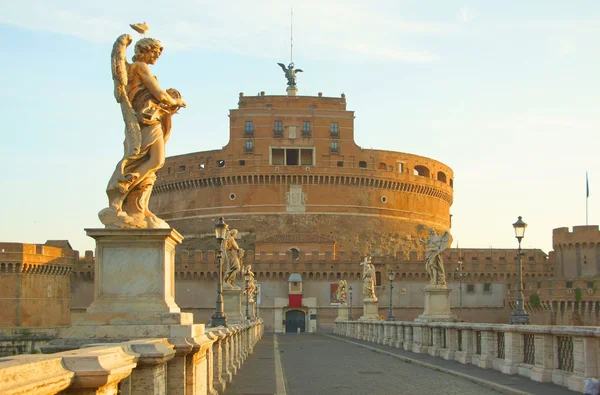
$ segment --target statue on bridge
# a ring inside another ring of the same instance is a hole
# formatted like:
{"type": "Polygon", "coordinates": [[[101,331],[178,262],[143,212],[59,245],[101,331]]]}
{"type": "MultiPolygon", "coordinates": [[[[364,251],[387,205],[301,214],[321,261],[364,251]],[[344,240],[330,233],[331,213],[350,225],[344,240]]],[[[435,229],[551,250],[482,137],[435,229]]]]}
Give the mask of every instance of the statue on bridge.
{"type": "Polygon", "coordinates": [[[235,240],[235,236],[239,232],[235,229],[231,229],[227,234],[225,241],[225,259],[228,265],[228,269],[224,277],[223,286],[224,289],[241,289],[235,285],[237,275],[241,268],[241,260],[244,255],[244,250],[240,248],[235,240]]]}
{"type": "Polygon", "coordinates": [[[363,301],[378,301],[377,297],[375,293],[375,278],[376,276],[374,267],[371,261],[371,255],[366,255],[364,261],[359,264],[363,267],[363,273],[362,277],[363,283],[363,301]]]}
{"type": "Polygon", "coordinates": [[[338,287],[336,293],[336,298],[340,303],[343,307],[347,305],[347,284],[346,280],[340,280],[338,284],[338,287]]]}
{"type": "MultiPolygon", "coordinates": [[[[149,67],[157,62],[164,49],[160,41],[152,38],[145,37],[136,42],[134,56],[130,64],[126,59],[126,49],[134,39],[128,34],[123,34],[114,43],[111,58],[112,73],[115,99],[119,103],[125,126],[124,154],[118,163],[107,185],[108,206],[98,213],[100,221],[108,228],[169,228],[168,224],[149,210],[149,201],[156,178],[156,171],[165,164],[165,146],[170,134],[173,115],[186,106],[179,92],[174,89],[163,90],[149,67]]],[[[131,25],[134,30],[145,33],[149,28],[146,24],[131,25]]]]}
{"type": "Polygon", "coordinates": [[[443,260],[443,253],[447,247],[450,239],[450,233],[446,230],[442,236],[437,235],[434,229],[428,228],[429,236],[428,241],[420,240],[426,246],[425,257],[425,267],[430,279],[430,282],[427,288],[447,288],[443,260]]]}

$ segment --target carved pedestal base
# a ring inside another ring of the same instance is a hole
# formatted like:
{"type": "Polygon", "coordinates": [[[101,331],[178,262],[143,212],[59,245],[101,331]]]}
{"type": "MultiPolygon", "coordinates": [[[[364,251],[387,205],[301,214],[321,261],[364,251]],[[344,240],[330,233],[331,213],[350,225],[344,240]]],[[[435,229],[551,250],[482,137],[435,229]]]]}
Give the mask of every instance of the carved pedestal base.
{"type": "Polygon", "coordinates": [[[364,309],[363,314],[359,319],[359,321],[367,321],[380,320],[379,314],[378,311],[378,301],[365,300],[364,303],[364,309]]]}
{"type": "Polygon", "coordinates": [[[425,311],[414,321],[423,322],[454,322],[458,321],[457,317],[450,311],[450,290],[446,288],[432,288],[430,289],[425,289],[425,311]]]}
{"type": "MultiPolygon", "coordinates": [[[[242,289],[225,289],[222,291],[224,306],[224,312],[227,319],[228,326],[229,325],[243,324],[245,321],[245,316],[242,312],[242,289]]],[[[244,307],[245,310],[245,304],[244,307]]]]}
{"type": "Polygon", "coordinates": [[[344,321],[348,320],[348,307],[346,306],[339,306],[338,309],[338,314],[336,319],[334,320],[337,321],[344,321]]]}

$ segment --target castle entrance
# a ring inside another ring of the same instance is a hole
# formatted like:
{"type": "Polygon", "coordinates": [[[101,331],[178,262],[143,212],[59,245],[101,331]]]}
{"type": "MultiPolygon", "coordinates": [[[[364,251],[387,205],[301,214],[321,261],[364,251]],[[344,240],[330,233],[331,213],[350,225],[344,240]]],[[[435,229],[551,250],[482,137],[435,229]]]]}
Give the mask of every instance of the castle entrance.
{"type": "Polygon", "coordinates": [[[297,329],[300,328],[300,332],[305,332],[306,312],[299,310],[288,310],[285,315],[285,332],[297,332],[297,329]]]}

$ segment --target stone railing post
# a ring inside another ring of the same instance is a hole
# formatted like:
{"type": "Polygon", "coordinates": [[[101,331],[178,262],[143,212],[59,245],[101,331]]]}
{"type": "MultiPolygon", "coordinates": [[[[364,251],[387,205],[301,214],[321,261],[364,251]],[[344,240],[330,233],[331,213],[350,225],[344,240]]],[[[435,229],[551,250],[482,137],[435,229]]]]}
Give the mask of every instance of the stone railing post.
{"type": "Polygon", "coordinates": [[[504,361],[501,362],[500,367],[500,372],[507,374],[517,374],[519,365],[523,360],[522,334],[518,332],[518,326],[514,325],[504,325],[500,328],[504,333],[505,355],[504,361]]]}
{"type": "Polygon", "coordinates": [[[455,360],[455,354],[458,348],[458,344],[457,339],[458,332],[456,328],[451,324],[444,324],[445,329],[445,333],[446,339],[445,338],[446,346],[440,350],[440,355],[443,359],[450,360],[455,360]]]}
{"type": "Polygon", "coordinates": [[[75,374],[71,385],[61,393],[66,394],[91,395],[96,394],[109,395],[118,394],[118,386],[119,382],[129,376],[131,372],[136,366],[136,356],[126,352],[121,345],[109,347],[102,346],[76,350],[55,354],[53,355],[62,357],[64,366],[75,374]]]}
{"type": "Polygon", "coordinates": [[[37,393],[50,394],[60,393],[59,392],[68,388],[75,374],[71,371],[67,370],[63,365],[61,357],[53,355],[19,355],[11,357],[5,361],[0,362],[0,393],[23,394],[37,393]],[[35,376],[35,380],[31,379],[35,376]]]}
{"type": "Polygon", "coordinates": [[[381,322],[377,322],[377,335],[375,341],[378,344],[384,344],[385,336],[385,330],[386,326],[384,321],[379,321],[381,322]]]}
{"type": "Polygon", "coordinates": [[[535,336],[534,340],[535,344],[535,364],[530,373],[530,379],[539,382],[552,382],[552,372],[554,368],[554,362],[555,358],[554,349],[554,336],[552,335],[547,327],[539,326],[535,326],[535,336]]]}
{"type": "Polygon", "coordinates": [[[225,335],[225,336],[222,342],[223,354],[222,353],[223,359],[223,366],[222,370],[223,378],[226,383],[231,383],[233,376],[233,370],[231,352],[231,341],[232,343],[231,334],[233,331],[229,328],[220,328],[221,333],[225,335]]]}
{"type": "Polygon", "coordinates": [[[151,339],[147,340],[138,340],[122,343],[125,351],[137,357],[137,366],[131,373],[130,380],[131,390],[129,394],[134,395],[139,395],[154,394],[158,395],[167,393],[167,362],[171,360],[175,356],[176,352],[173,345],[169,344],[166,339],[151,339]]]}
{"type": "Polygon", "coordinates": [[[472,363],[473,347],[473,332],[471,328],[467,325],[462,324],[456,328],[460,330],[462,350],[457,351],[455,354],[455,359],[459,362],[465,364],[472,363]]]}
{"type": "Polygon", "coordinates": [[[478,330],[480,331],[481,341],[481,349],[478,363],[478,367],[488,369],[493,367],[494,351],[494,333],[491,326],[487,325],[478,325],[477,331],[478,330]]]}
{"type": "Polygon", "coordinates": [[[429,324],[428,329],[433,332],[433,343],[429,346],[428,350],[428,354],[432,356],[439,356],[442,348],[442,341],[441,337],[442,331],[440,327],[435,324],[429,324]]]}
{"type": "Polygon", "coordinates": [[[212,348],[213,360],[213,367],[212,369],[213,377],[212,381],[213,387],[217,393],[224,393],[227,385],[227,382],[223,370],[224,366],[223,345],[223,341],[226,337],[226,334],[218,329],[212,329],[206,332],[208,338],[214,341],[212,348]]]}
{"type": "Polygon", "coordinates": [[[423,353],[427,352],[427,348],[429,345],[429,328],[425,326],[425,323],[414,323],[413,326],[413,339],[412,352],[417,353],[423,353]]]}
{"type": "Polygon", "coordinates": [[[396,339],[394,344],[392,345],[398,348],[402,348],[403,343],[404,339],[404,328],[402,324],[402,322],[394,322],[393,324],[395,327],[396,339]]]}
{"type": "Polygon", "coordinates": [[[404,327],[404,338],[403,349],[408,351],[412,351],[413,343],[413,330],[412,323],[407,323],[404,327]]]}

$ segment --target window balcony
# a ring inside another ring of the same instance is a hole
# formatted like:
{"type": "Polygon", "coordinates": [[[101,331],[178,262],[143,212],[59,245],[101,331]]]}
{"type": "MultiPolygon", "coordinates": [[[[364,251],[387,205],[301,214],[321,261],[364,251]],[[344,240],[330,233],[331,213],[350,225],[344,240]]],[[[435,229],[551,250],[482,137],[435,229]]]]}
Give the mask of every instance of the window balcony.
{"type": "Polygon", "coordinates": [[[280,138],[283,137],[283,130],[280,130],[277,129],[273,130],[273,136],[276,137],[280,138]]]}
{"type": "Polygon", "coordinates": [[[339,131],[331,130],[330,131],[330,137],[333,138],[339,138],[340,136],[339,131]]]}
{"type": "Polygon", "coordinates": [[[311,137],[312,135],[310,128],[309,130],[302,130],[301,132],[301,136],[304,137],[311,137]]]}

